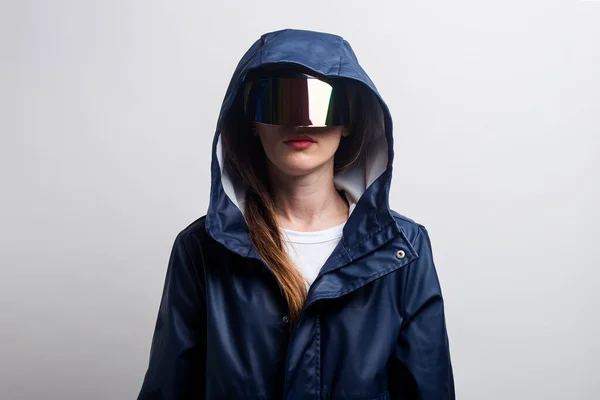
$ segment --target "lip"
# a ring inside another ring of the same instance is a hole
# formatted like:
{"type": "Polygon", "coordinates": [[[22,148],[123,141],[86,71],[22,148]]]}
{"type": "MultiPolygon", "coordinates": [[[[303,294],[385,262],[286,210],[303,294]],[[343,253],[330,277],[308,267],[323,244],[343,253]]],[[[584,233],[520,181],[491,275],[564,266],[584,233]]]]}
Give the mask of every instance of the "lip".
{"type": "Polygon", "coordinates": [[[285,143],[298,142],[308,142],[315,143],[316,141],[312,136],[306,135],[294,135],[296,136],[292,136],[285,140],[285,143]]]}
{"type": "Polygon", "coordinates": [[[287,145],[295,149],[306,149],[313,145],[315,143],[311,141],[289,141],[285,143],[287,144],[287,145]]]}

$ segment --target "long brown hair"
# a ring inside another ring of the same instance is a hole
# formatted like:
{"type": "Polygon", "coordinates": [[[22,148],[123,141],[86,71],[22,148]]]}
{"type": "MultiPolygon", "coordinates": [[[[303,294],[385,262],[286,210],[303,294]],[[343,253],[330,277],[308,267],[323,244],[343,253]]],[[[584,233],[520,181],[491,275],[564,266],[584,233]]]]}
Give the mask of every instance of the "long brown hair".
{"type": "MultiPolygon", "coordinates": [[[[307,293],[304,278],[295,266],[285,250],[267,172],[267,158],[259,138],[252,135],[251,124],[243,115],[243,100],[240,94],[224,119],[221,132],[225,165],[233,179],[246,186],[244,214],[252,244],[274,274],[288,305],[291,322],[296,321],[305,302],[307,293]]],[[[357,163],[361,163],[364,150],[369,143],[372,133],[373,113],[369,111],[378,104],[377,98],[370,89],[358,82],[346,80],[346,86],[349,91],[351,100],[349,122],[349,135],[342,138],[334,157],[334,171],[338,173],[357,163]]]]}

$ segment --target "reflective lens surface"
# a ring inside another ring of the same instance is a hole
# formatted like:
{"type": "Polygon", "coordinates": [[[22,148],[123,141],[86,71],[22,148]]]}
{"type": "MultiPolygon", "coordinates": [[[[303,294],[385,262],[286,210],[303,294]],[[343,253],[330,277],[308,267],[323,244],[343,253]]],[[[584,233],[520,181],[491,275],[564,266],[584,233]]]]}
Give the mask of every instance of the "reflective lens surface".
{"type": "Polygon", "coordinates": [[[247,116],[250,120],[266,124],[323,127],[343,125],[347,120],[348,100],[343,85],[335,85],[307,75],[300,77],[293,77],[271,78],[246,81],[244,95],[244,107],[247,116]]]}

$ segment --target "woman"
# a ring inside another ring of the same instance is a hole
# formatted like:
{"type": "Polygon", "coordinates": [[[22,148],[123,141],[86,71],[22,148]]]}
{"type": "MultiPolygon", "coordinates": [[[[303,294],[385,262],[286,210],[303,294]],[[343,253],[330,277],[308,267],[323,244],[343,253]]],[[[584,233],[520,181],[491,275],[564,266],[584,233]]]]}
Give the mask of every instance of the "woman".
{"type": "Polygon", "coordinates": [[[235,71],[224,100],[213,144],[212,181],[208,213],[179,232],[173,247],[153,339],[149,365],[139,399],[454,399],[454,388],[442,299],[428,234],[424,227],[390,209],[388,202],[393,157],[392,124],[389,110],[360,66],[349,44],[338,36],[308,31],[285,30],[264,34],[243,57],[235,71]]]}

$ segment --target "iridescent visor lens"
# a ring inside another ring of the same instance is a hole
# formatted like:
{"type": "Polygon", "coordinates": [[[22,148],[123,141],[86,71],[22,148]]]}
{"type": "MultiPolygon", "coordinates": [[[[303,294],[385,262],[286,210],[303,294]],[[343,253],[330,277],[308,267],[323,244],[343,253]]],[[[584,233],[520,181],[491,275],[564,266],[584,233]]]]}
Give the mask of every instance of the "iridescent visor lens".
{"type": "Polygon", "coordinates": [[[289,77],[261,79],[249,81],[245,84],[244,99],[244,106],[247,117],[253,121],[266,124],[277,125],[287,125],[313,127],[327,127],[345,125],[348,106],[348,100],[343,85],[334,85],[316,78],[307,76],[288,78],[289,77]]]}

